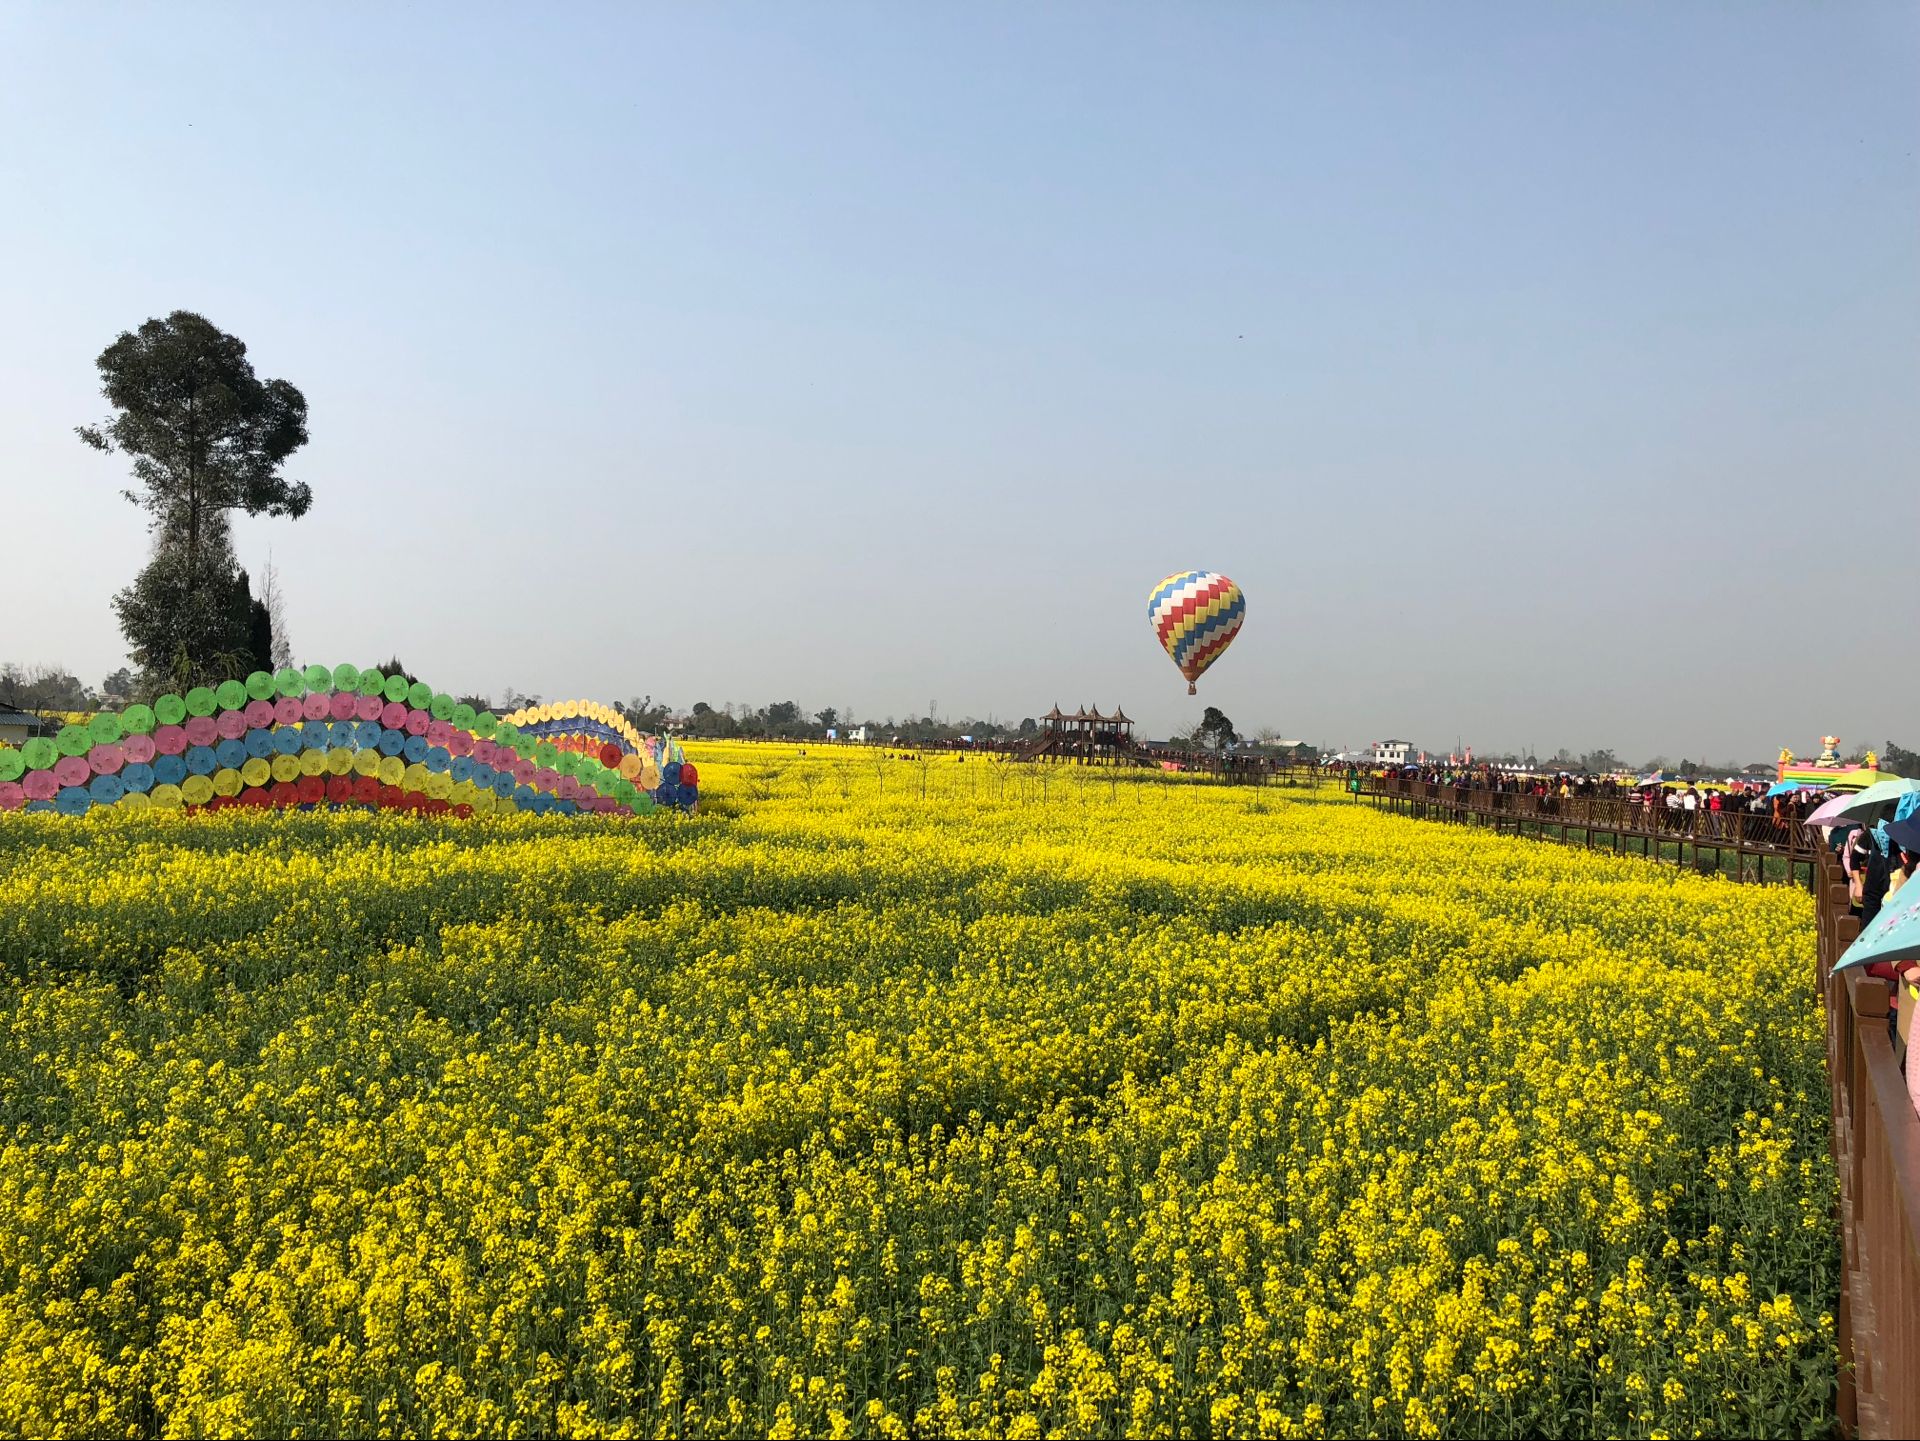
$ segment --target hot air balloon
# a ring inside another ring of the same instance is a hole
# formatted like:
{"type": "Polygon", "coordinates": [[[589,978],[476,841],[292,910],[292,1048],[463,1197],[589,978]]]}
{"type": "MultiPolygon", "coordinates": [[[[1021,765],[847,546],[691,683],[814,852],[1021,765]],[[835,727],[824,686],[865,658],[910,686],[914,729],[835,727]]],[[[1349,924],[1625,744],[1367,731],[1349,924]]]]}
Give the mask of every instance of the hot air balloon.
{"type": "Polygon", "coordinates": [[[1245,617],[1245,599],[1239,587],[1226,576],[1211,572],[1190,570],[1169,575],[1155,586],[1149,595],[1149,618],[1159,640],[1188,683],[1188,694],[1196,694],[1196,680],[1226,649],[1240,629],[1245,617]]]}

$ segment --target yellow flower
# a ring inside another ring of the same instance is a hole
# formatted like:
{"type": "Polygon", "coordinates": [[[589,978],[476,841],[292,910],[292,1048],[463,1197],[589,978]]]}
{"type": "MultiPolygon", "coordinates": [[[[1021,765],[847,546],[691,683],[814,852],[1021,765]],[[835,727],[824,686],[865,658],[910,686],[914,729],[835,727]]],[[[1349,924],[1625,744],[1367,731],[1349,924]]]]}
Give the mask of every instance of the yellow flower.
{"type": "Polygon", "coordinates": [[[1171,778],[932,758],[910,769],[852,750],[732,744],[701,752],[700,816],[556,823],[506,809],[465,822],[394,814],[0,815],[0,1423],[4,1434],[1141,1435],[1748,1433],[1760,1396],[1781,1429],[1828,1429],[1837,1278],[1820,1013],[1802,985],[1702,986],[1702,975],[1802,976],[1812,935],[1807,897],[1377,814],[1332,791],[1259,792],[1171,778]]]}

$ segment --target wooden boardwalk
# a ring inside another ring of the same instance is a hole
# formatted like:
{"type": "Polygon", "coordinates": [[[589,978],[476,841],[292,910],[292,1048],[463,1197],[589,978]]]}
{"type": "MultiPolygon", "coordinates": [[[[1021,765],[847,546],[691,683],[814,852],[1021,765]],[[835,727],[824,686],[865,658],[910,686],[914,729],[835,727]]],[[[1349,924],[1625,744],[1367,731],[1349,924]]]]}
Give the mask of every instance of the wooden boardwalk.
{"type": "MultiPolygon", "coordinates": [[[[1920,1124],[1902,1067],[1908,1064],[1905,1044],[1889,1032],[1889,983],[1857,969],[1835,973],[1833,966],[1860,929],[1848,910],[1846,882],[1836,859],[1823,853],[1816,861],[1817,957],[1815,976],[1827,1019],[1827,1057],[1832,1097],[1832,1149],[1839,1180],[1843,1255],[1836,1339],[1840,1353],[1837,1405],[1842,1432],[1868,1438],[1920,1436],[1920,1124]]],[[[1920,1004],[1911,994],[1904,1004],[1920,1004]]]]}
{"type": "Polygon", "coordinates": [[[1557,797],[1452,786],[1414,780],[1362,777],[1358,796],[1397,814],[1492,828],[1516,834],[1663,861],[1744,881],[1816,885],[1823,843],[1801,825],[1741,811],[1672,811],[1650,808],[1634,796],[1557,797]]]}

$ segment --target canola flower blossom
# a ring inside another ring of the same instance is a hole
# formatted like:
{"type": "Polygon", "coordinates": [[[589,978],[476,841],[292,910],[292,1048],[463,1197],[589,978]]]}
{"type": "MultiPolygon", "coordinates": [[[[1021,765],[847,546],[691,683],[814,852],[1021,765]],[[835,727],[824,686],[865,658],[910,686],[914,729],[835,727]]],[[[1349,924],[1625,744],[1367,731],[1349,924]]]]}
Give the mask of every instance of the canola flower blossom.
{"type": "Polygon", "coordinates": [[[648,827],[510,814],[455,820],[362,812],[0,816],[0,1433],[12,1435],[1124,1436],[1780,1434],[1831,1426],[1837,1254],[1808,897],[1375,813],[1342,797],[1005,765],[716,745],[703,748],[704,813],[648,827]]]}

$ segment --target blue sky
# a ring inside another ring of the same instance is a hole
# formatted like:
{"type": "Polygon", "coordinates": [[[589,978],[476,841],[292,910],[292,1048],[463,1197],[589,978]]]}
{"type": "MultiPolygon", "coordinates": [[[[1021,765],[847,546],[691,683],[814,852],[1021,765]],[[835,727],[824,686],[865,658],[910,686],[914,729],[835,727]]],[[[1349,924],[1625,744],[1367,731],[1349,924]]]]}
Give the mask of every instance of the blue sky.
{"type": "Polygon", "coordinates": [[[1903,5],[1391,6],[12,6],[0,24],[0,658],[64,663],[92,681],[123,660],[108,601],[146,552],[119,461],[83,449],[71,429],[104,413],[91,361],[116,332],[174,308],[196,309],[247,340],[258,368],[306,391],[314,440],[289,467],[317,496],[303,521],[242,523],[243,559],[278,564],[301,659],[402,657],[439,686],[715,703],[786,698],[872,713],[1033,714],[1053,703],[1123,704],[1158,734],[1218,703],[1239,723],[1341,744],[1384,738],[1764,757],[1822,734],[1920,745],[1920,697],[1904,581],[1920,476],[1920,9],[1903,5]],[[1192,701],[1145,625],[1146,590],[1189,565],[1228,572],[1248,594],[1247,628],[1192,701]]]}

